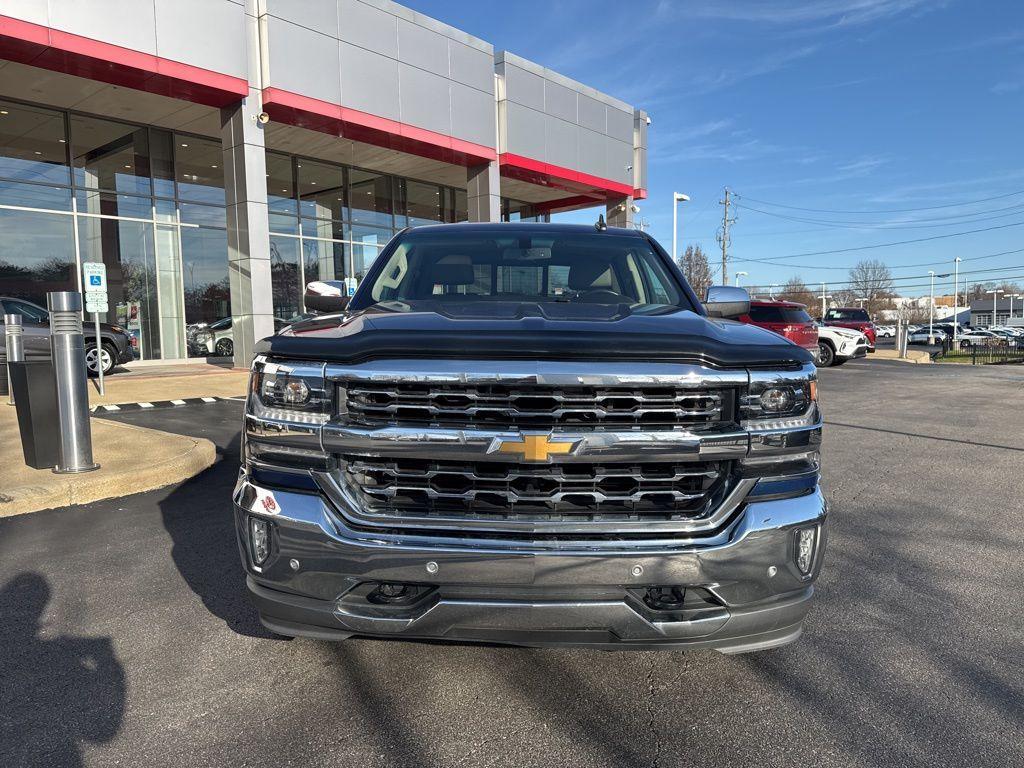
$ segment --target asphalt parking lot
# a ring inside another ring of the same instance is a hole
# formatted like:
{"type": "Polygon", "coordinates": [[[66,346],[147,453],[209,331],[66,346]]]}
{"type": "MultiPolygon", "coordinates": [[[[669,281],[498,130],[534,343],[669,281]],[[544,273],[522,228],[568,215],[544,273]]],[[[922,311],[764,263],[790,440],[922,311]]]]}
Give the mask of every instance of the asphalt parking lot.
{"type": "Polygon", "coordinates": [[[236,471],[240,404],[232,402],[120,416],[127,421],[211,438],[223,459],[206,473],[179,486],[102,503],[0,519],[0,765],[606,766],[615,765],[913,766],[1019,764],[1024,750],[1024,678],[1020,659],[1024,641],[1024,533],[1021,477],[1024,455],[1024,367],[916,366],[868,359],[821,372],[821,390],[827,421],[823,472],[832,509],[829,557],[805,634],[797,644],[778,650],[731,658],[711,652],[617,652],[525,649],[359,640],[338,644],[273,638],[260,627],[245,597],[228,502],[236,471]]]}

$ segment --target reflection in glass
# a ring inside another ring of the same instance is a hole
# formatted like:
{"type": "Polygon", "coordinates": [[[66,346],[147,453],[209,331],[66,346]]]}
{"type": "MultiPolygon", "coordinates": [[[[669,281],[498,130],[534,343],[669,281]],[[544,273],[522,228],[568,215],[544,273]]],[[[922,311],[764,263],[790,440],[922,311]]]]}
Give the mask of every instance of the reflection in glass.
{"type": "Polygon", "coordinates": [[[353,243],[352,248],[352,276],[361,281],[381,250],[392,237],[391,231],[371,227],[359,226],[352,226],[350,236],[353,243]]]}
{"type": "Polygon", "coordinates": [[[226,207],[187,203],[179,203],[181,223],[226,228],[226,207]]]}
{"type": "Polygon", "coordinates": [[[79,189],[75,193],[78,212],[84,214],[98,214],[110,216],[118,216],[151,220],[153,215],[152,208],[152,198],[79,189]]]}
{"type": "Polygon", "coordinates": [[[157,359],[163,355],[160,335],[161,317],[153,226],[149,223],[121,220],[82,217],[78,220],[80,251],[83,262],[101,262],[106,265],[109,311],[105,319],[108,323],[124,319],[137,359],[157,359]]]}
{"type": "Polygon", "coordinates": [[[299,239],[275,236],[270,237],[270,263],[274,317],[288,319],[299,313],[300,305],[299,239]]]}
{"type": "Polygon", "coordinates": [[[224,205],[225,201],[223,167],[223,155],[220,142],[210,140],[175,134],[176,177],[178,184],[178,194],[181,199],[224,205]]]}
{"type": "Polygon", "coordinates": [[[71,211],[71,193],[70,188],[8,181],[0,181],[0,204],[66,211],[71,211]]]}
{"type": "Polygon", "coordinates": [[[266,178],[268,205],[269,211],[273,213],[289,213],[294,215],[296,211],[295,191],[293,181],[291,156],[270,152],[266,152],[266,178]]]}
{"type": "Polygon", "coordinates": [[[55,111],[0,101],[0,177],[19,180],[69,184],[65,130],[63,114],[55,111]]]}
{"type": "Polygon", "coordinates": [[[405,190],[405,212],[408,218],[408,226],[417,226],[442,222],[442,212],[443,204],[441,186],[410,180],[406,180],[404,184],[405,190]]]}
{"type": "Polygon", "coordinates": [[[24,298],[44,306],[46,306],[46,292],[78,290],[77,282],[73,222],[72,216],[64,215],[0,209],[0,230],[3,234],[3,246],[0,252],[0,291],[3,295],[24,298]]]}
{"type": "Polygon", "coordinates": [[[344,170],[340,167],[302,159],[296,161],[296,168],[301,216],[322,219],[342,219],[345,211],[344,194],[344,170]]]}
{"type": "Polygon", "coordinates": [[[175,196],[174,175],[173,135],[167,131],[150,128],[150,166],[155,196],[171,198],[175,196]]]}
{"type": "Polygon", "coordinates": [[[345,264],[345,248],[343,243],[320,240],[303,239],[303,282],[307,284],[312,281],[319,280],[339,280],[344,278],[346,273],[345,264]]]}
{"type": "Polygon", "coordinates": [[[230,300],[227,255],[227,235],[225,229],[181,228],[180,232],[183,267],[185,318],[186,324],[209,323],[230,315],[230,300]]]}
{"type": "Polygon", "coordinates": [[[351,209],[351,219],[353,223],[362,223],[390,227],[394,227],[391,177],[360,170],[353,169],[349,170],[349,202],[351,209]]]}
{"type": "Polygon", "coordinates": [[[73,114],[70,119],[72,153],[75,182],[77,186],[134,194],[151,195],[148,129],[121,123],[73,114]]]}

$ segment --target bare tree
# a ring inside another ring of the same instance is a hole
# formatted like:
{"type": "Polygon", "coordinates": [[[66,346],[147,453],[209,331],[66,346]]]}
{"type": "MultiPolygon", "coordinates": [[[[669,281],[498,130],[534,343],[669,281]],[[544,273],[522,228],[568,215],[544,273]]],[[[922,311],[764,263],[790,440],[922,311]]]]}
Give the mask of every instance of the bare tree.
{"type": "Polygon", "coordinates": [[[787,281],[782,287],[781,291],[777,295],[778,299],[800,303],[813,310],[816,298],[813,292],[803,281],[799,276],[794,276],[787,281]]]}
{"type": "Polygon", "coordinates": [[[684,275],[698,297],[703,298],[708,288],[713,282],[712,273],[708,259],[699,245],[687,245],[686,250],[679,260],[679,265],[684,275]]]}
{"type": "Polygon", "coordinates": [[[893,281],[891,271],[882,261],[874,260],[861,260],[849,272],[849,289],[850,297],[856,304],[864,306],[870,315],[874,316],[888,305],[888,297],[893,288],[893,281]]]}

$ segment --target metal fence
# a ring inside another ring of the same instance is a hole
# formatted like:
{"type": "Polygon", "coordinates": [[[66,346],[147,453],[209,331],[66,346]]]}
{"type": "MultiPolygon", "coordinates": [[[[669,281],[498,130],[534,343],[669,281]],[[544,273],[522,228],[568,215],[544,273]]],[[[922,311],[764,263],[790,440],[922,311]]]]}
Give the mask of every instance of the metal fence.
{"type": "Polygon", "coordinates": [[[947,362],[969,363],[973,365],[986,365],[1024,363],[1024,346],[1012,346],[1004,342],[973,344],[966,342],[958,342],[958,348],[954,348],[952,342],[947,340],[940,350],[932,354],[932,359],[947,362]]]}

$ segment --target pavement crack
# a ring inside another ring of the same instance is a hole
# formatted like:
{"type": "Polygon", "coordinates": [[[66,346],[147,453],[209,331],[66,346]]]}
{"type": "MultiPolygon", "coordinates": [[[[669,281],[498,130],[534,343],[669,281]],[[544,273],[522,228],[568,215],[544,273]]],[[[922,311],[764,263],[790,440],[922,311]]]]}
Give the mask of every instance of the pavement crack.
{"type": "Polygon", "coordinates": [[[653,759],[651,763],[652,768],[659,768],[663,748],[662,744],[661,733],[657,723],[658,719],[658,710],[656,704],[655,677],[656,661],[658,653],[653,651],[648,653],[650,662],[647,674],[647,682],[648,688],[645,706],[648,719],[648,729],[651,734],[655,749],[653,759]]]}

